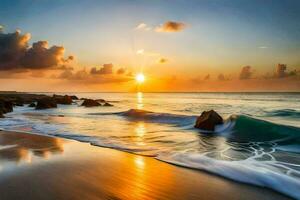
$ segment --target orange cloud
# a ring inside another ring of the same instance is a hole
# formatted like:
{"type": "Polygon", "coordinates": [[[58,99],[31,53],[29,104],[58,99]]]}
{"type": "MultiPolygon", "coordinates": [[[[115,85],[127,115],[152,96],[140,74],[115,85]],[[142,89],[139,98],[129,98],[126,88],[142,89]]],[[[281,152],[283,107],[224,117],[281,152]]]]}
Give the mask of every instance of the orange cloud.
{"type": "Polygon", "coordinates": [[[165,58],[160,58],[158,61],[158,63],[163,64],[167,62],[168,60],[165,58]]]}
{"type": "Polygon", "coordinates": [[[251,66],[244,66],[241,71],[239,77],[239,79],[243,80],[244,79],[249,79],[251,77],[252,73],[251,66]]]}
{"type": "Polygon", "coordinates": [[[113,72],[113,65],[111,64],[104,64],[103,67],[98,70],[97,69],[96,67],[93,67],[90,72],[90,74],[112,74],[113,72]]]}
{"type": "Polygon", "coordinates": [[[185,27],[186,29],[186,24],[182,23],[183,22],[168,21],[166,22],[155,29],[157,33],[158,32],[177,32],[182,31],[185,27]]]}

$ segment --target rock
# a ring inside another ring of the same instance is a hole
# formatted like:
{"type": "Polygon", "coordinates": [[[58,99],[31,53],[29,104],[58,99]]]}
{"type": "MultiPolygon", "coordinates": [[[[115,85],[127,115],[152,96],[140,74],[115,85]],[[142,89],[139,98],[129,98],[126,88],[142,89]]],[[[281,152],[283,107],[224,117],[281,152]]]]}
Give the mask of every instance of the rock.
{"type": "Polygon", "coordinates": [[[36,94],[24,93],[16,92],[10,91],[12,92],[0,92],[0,99],[4,99],[12,102],[16,105],[17,104],[21,105],[22,104],[29,104],[38,100],[39,99],[41,99],[47,97],[46,95],[36,94]]]}
{"type": "Polygon", "coordinates": [[[77,96],[73,95],[71,96],[70,96],[72,100],[79,100],[79,98],[77,96]]]}
{"type": "Polygon", "coordinates": [[[73,101],[72,100],[71,96],[65,95],[66,96],[58,95],[53,95],[53,99],[55,100],[57,104],[63,104],[68,105],[72,104],[73,101]]]}
{"type": "Polygon", "coordinates": [[[2,112],[1,110],[0,112],[0,118],[5,118],[5,117],[2,112]]]}
{"type": "Polygon", "coordinates": [[[17,97],[14,101],[14,105],[17,106],[24,106],[24,99],[21,97],[17,97]]]}
{"type": "Polygon", "coordinates": [[[101,104],[96,101],[92,99],[85,99],[83,103],[80,105],[87,107],[101,106],[101,104]]]}
{"type": "Polygon", "coordinates": [[[2,112],[2,114],[9,113],[7,112],[12,112],[13,110],[13,102],[6,100],[0,100],[0,112],[2,112]]]}
{"type": "Polygon", "coordinates": [[[104,103],[107,102],[103,99],[98,99],[95,101],[101,102],[99,103],[104,103]]]}
{"type": "Polygon", "coordinates": [[[107,102],[104,102],[106,103],[102,106],[109,106],[107,107],[112,106],[113,106],[113,105],[107,102]]]}
{"type": "Polygon", "coordinates": [[[37,101],[36,109],[44,109],[53,108],[57,108],[57,104],[54,98],[48,97],[46,98],[44,98],[37,101]]]}
{"type": "Polygon", "coordinates": [[[204,130],[214,131],[216,125],[223,124],[223,120],[221,116],[216,112],[213,110],[209,110],[211,111],[206,111],[202,112],[202,114],[197,118],[196,123],[194,127],[197,128],[204,130]]]}
{"type": "Polygon", "coordinates": [[[15,106],[24,106],[24,104],[19,102],[15,103],[15,106]]]}
{"type": "Polygon", "coordinates": [[[33,101],[32,103],[30,103],[28,107],[36,107],[36,105],[33,101]]]}

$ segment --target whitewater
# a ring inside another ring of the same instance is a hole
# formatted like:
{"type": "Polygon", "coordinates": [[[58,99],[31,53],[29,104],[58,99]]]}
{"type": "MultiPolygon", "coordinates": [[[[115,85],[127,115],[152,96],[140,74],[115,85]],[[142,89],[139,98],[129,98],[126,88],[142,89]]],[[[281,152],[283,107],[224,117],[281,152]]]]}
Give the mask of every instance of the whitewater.
{"type": "Polygon", "coordinates": [[[16,107],[12,113],[6,114],[7,118],[0,120],[0,128],[7,130],[13,130],[30,132],[61,137],[89,143],[96,146],[111,148],[119,150],[151,157],[175,165],[206,171],[236,181],[272,189],[300,200],[300,93],[74,93],[68,93],[80,97],[99,99],[104,99],[115,105],[111,107],[100,107],[86,108],[79,105],[83,102],[79,100],[73,105],[59,105],[57,109],[39,110],[27,107],[16,107]],[[227,121],[222,125],[218,126],[214,133],[202,131],[194,128],[195,121],[202,111],[212,109],[216,111],[227,121]]]}

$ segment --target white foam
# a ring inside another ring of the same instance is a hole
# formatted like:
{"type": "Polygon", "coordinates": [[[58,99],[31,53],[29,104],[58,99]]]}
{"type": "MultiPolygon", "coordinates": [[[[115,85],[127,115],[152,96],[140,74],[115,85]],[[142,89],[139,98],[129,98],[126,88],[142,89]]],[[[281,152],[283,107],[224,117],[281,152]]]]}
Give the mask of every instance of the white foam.
{"type": "Polygon", "coordinates": [[[190,168],[198,169],[207,171],[230,179],[241,182],[255,185],[269,188],[275,190],[292,197],[300,200],[300,195],[299,191],[300,185],[300,180],[293,177],[287,175],[274,168],[271,169],[267,163],[272,161],[259,162],[257,161],[250,161],[246,160],[242,161],[231,161],[217,160],[200,154],[192,153],[187,154],[183,153],[176,153],[172,154],[162,154],[157,157],[159,160],[178,165],[190,168]]]}

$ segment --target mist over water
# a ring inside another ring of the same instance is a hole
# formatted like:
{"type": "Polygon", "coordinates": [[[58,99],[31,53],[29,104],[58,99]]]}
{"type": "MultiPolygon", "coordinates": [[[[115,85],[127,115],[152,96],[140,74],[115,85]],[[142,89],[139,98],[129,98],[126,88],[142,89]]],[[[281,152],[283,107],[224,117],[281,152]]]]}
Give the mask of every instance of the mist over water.
{"type": "Polygon", "coordinates": [[[96,146],[107,147],[138,154],[151,156],[162,161],[182,166],[208,171],[237,181],[271,188],[300,200],[299,190],[300,186],[300,93],[135,93],[78,93],[77,96],[98,99],[102,98],[111,102],[114,107],[99,107],[87,108],[79,106],[81,101],[74,105],[59,105],[57,109],[37,110],[27,107],[16,107],[15,111],[7,115],[8,117],[0,121],[0,125],[3,129],[27,131],[73,139],[84,142],[88,142],[96,146]],[[216,133],[210,134],[193,128],[196,117],[200,115],[202,111],[213,109],[228,121],[223,125],[216,128],[216,133]]]}

